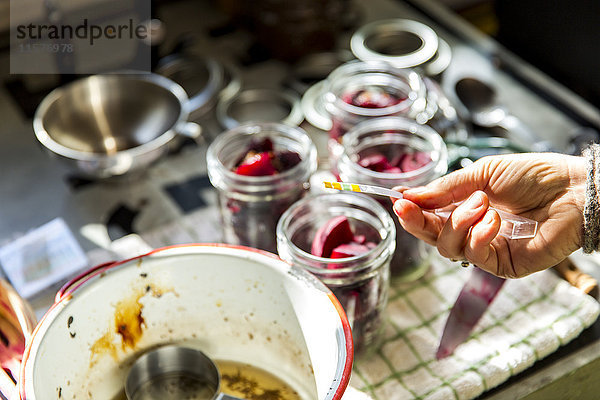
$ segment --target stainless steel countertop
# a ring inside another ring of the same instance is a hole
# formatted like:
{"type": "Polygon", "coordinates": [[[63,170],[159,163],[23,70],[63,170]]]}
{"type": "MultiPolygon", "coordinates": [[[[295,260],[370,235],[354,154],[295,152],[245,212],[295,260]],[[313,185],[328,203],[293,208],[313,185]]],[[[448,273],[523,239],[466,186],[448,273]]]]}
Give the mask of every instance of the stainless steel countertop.
{"type": "MultiPolygon", "coordinates": [[[[151,245],[199,241],[219,241],[218,217],[214,211],[215,197],[210,187],[202,186],[198,197],[205,206],[186,213],[165,190],[169,185],[180,184],[206,175],[205,147],[186,147],[177,154],[170,155],[149,169],[145,175],[108,182],[94,183],[75,189],[66,182],[67,171],[58,161],[47,156],[36,142],[30,120],[24,117],[5,87],[0,88],[0,244],[5,243],[57,217],[64,219],[85,251],[91,251],[99,246],[82,232],[82,227],[104,223],[110,212],[121,204],[140,211],[133,226],[151,245]],[[178,225],[182,218],[191,214],[196,224],[178,225]]],[[[504,50],[492,40],[479,33],[435,0],[412,0],[421,10],[403,2],[390,0],[378,0],[370,2],[359,2],[365,22],[384,18],[399,17],[419,20],[431,26],[453,48],[453,61],[444,75],[443,86],[451,96],[454,82],[462,76],[473,75],[496,81],[500,100],[516,115],[559,149],[566,149],[569,139],[582,125],[520,83],[515,75],[535,83],[547,93],[560,96],[579,115],[600,126],[600,113],[571,92],[545,77],[541,73],[504,50]],[[505,70],[497,68],[499,59],[505,70]]],[[[597,323],[582,334],[583,340],[552,356],[486,394],[481,398],[512,399],[529,395],[559,378],[600,359],[600,330],[597,323]]],[[[195,46],[210,54],[240,54],[248,40],[243,34],[208,40],[199,30],[198,20],[216,22],[224,17],[206,8],[209,2],[179,1],[162,10],[168,27],[170,41],[186,30],[197,31],[199,39],[195,46]]],[[[278,87],[286,76],[286,64],[270,60],[243,69],[245,87],[278,87]]],[[[312,128],[306,121],[303,125],[317,144],[322,159],[326,158],[325,147],[326,133],[312,128]]],[[[0,55],[0,77],[8,77],[8,53],[0,55]]],[[[50,305],[50,296],[34,300],[39,311],[50,305]]],[[[600,274],[592,261],[585,267],[600,280],[600,274]]],[[[213,120],[205,128],[216,135],[219,129],[213,120]]],[[[341,38],[341,43],[347,43],[349,36],[341,38]]]]}

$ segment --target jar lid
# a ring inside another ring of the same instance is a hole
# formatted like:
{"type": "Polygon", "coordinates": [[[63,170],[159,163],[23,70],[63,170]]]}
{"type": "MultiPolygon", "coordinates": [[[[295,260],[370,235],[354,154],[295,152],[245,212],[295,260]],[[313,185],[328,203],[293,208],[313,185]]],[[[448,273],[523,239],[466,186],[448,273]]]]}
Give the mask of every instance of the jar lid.
{"type": "Polygon", "coordinates": [[[220,62],[223,67],[224,71],[224,80],[223,89],[219,92],[219,97],[224,99],[226,98],[230,98],[236,95],[241,91],[242,87],[242,72],[235,64],[230,61],[226,60],[221,60],[220,62]]]}
{"type": "Polygon", "coordinates": [[[332,120],[330,114],[326,108],[325,94],[327,93],[326,80],[318,82],[309,88],[304,94],[301,100],[301,108],[306,120],[312,125],[317,128],[328,132],[332,127],[332,120]]]}
{"type": "Polygon", "coordinates": [[[177,54],[164,58],[159,64],[156,71],[157,73],[170,79],[179,84],[185,91],[189,98],[186,106],[188,113],[196,112],[202,114],[215,104],[218,96],[224,85],[224,72],[223,65],[214,59],[206,57],[200,57],[189,55],[181,55],[177,54]]]}
{"type": "Polygon", "coordinates": [[[391,19],[372,22],[361,27],[351,36],[351,49],[355,56],[364,61],[386,61],[398,68],[410,68],[423,64],[432,58],[438,50],[438,36],[431,28],[426,25],[416,21],[404,19],[391,19]]]}
{"type": "Polygon", "coordinates": [[[452,51],[450,45],[444,40],[438,37],[438,48],[435,54],[431,59],[427,61],[423,67],[426,75],[430,76],[434,76],[439,75],[447,69],[452,59],[452,51]]]}
{"type": "Polygon", "coordinates": [[[300,99],[298,95],[290,91],[266,89],[247,89],[233,96],[225,98],[221,98],[217,106],[217,117],[222,126],[227,129],[231,129],[243,123],[256,122],[277,122],[292,126],[297,126],[302,122],[304,117],[300,107],[300,99]]]}

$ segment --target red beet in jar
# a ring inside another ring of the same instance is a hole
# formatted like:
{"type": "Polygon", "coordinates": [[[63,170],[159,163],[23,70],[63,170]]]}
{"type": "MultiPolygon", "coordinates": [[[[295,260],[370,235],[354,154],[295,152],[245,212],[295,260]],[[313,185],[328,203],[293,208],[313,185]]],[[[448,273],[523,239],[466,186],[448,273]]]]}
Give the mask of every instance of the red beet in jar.
{"type": "Polygon", "coordinates": [[[340,66],[329,75],[326,81],[325,106],[332,119],[332,127],[329,133],[330,138],[329,145],[330,156],[334,161],[341,150],[339,144],[343,135],[357,124],[368,119],[389,116],[402,116],[410,118],[415,118],[425,110],[427,92],[423,81],[419,74],[409,69],[399,69],[385,62],[375,61],[351,61],[340,66]]]}
{"type": "Polygon", "coordinates": [[[390,271],[390,261],[395,247],[395,228],[391,217],[379,203],[366,195],[346,193],[334,193],[306,197],[293,205],[282,215],[277,227],[277,245],[279,256],[283,259],[314,274],[330,288],[344,308],[351,326],[356,353],[363,353],[373,348],[380,336],[383,319],[383,312],[387,303],[390,271]]]}
{"type": "MultiPolygon", "coordinates": [[[[342,182],[369,184],[390,188],[401,185],[410,187],[424,185],[441,176],[447,172],[447,149],[442,137],[430,127],[401,117],[390,117],[370,120],[358,125],[345,135],[342,142],[343,152],[337,162],[337,169],[342,182]]],[[[420,278],[428,269],[428,247],[421,241],[404,231],[393,211],[390,199],[379,197],[375,198],[387,209],[396,225],[396,249],[391,264],[392,276],[400,280],[411,281],[420,278]]]]}
{"type": "Polygon", "coordinates": [[[277,123],[252,123],[239,126],[218,136],[209,147],[207,154],[208,173],[212,185],[217,189],[220,213],[222,218],[223,238],[226,243],[249,246],[269,251],[276,252],[276,226],[280,217],[287,208],[306,194],[309,188],[308,181],[317,166],[317,153],[314,145],[307,134],[302,129],[277,123]]]}

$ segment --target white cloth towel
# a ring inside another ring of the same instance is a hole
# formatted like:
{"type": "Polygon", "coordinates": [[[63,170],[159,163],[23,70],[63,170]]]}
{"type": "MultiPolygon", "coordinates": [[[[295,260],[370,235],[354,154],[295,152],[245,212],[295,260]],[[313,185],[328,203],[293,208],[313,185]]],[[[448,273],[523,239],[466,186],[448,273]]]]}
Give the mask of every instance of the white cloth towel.
{"type": "Polygon", "coordinates": [[[424,278],[410,284],[393,283],[386,313],[387,317],[381,345],[368,355],[356,359],[351,384],[377,400],[424,399],[472,399],[524,370],[575,338],[596,320],[600,311],[598,302],[558,277],[551,271],[543,271],[524,278],[507,281],[467,340],[457,347],[453,355],[438,361],[435,355],[448,314],[471,270],[432,255],[432,266],[424,278]]]}

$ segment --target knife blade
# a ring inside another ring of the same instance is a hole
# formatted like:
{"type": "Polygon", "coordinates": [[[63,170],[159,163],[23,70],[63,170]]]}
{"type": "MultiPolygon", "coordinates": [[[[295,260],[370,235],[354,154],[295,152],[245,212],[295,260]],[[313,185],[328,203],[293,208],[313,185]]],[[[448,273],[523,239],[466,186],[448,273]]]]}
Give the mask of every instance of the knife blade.
{"type": "Polygon", "coordinates": [[[446,357],[453,353],[456,347],[463,342],[469,337],[472,330],[500,290],[506,280],[489,273],[477,267],[474,267],[471,275],[461,290],[457,299],[450,312],[444,328],[436,356],[438,360],[446,357]]]}

